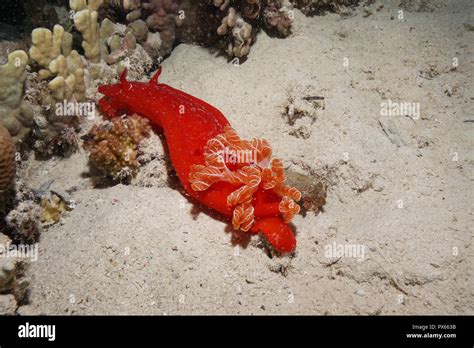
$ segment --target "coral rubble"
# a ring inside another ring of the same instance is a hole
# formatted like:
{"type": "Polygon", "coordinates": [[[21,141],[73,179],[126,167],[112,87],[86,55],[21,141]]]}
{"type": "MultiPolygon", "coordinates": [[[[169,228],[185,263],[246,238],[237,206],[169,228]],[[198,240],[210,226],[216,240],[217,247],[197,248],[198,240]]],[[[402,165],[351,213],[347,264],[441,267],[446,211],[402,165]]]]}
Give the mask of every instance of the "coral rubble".
{"type": "Polygon", "coordinates": [[[25,247],[25,245],[22,246],[12,245],[12,240],[0,232],[0,315],[12,315],[16,314],[18,304],[24,302],[27,298],[27,291],[29,284],[25,276],[25,272],[27,265],[27,261],[18,257],[17,251],[25,247]],[[13,248],[13,253],[10,249],[13,248]]]}
{"type": "Polygon", "coordinates": [[[4,228],[3,232],[9,236],[15,243],[31,243],[36,242],[41,230],[40,218],[41,214],[41,209],[37,202],[37,198],[36,191],[30,188],[21,177],[18,173],[15,180],[14,190],[5,201],[4,211],[0,211],[0,228],[4,228]]]}
{"type": "MultiPolygon", "coordinates": [[[[255,43],[255,35],[259,28],[263,28],[284,37],[289,35],[293,19],[292,6],[288,0],[213,0],[203,1],[179,0],[109,0],[105,2],[109,8],[127,13],[126,18],[128,22],[133,23],[140,19],[146,24],[150,33],[159,33],[160,39],[159,51],[162,57],[170,53],[175,42],[198,43],[208,46],[217,46],[223,48],[230,57],[242,58],[249,54],[251,44],[255,43]]],[[[147,37],[144,47],[151,46],[157,49],[156,39],[147,37]]],[[[140,21],[140,30],[144,33],[145,28],[140,21]]],[[[144,38],[144,34],[139,35],[144,38]]]]}
{"type": "Polygon", "coordinates": [[[9,212],[5,219],[8,228],[11,230],[10,235],[20,242],[25,242],[30,243],[36,241],[40,233],[40,225],[39,225],[41,214],[41,208],[32,200],[26,200],[21,202],[13,209],[9,212]]]}
{"type": "Polygon", "coordinates": [[[265,28],[283,37],[288,36],[290,33],[293,20],[292,6],[290,2],[286,0],[252,0],[230,1],[211,0],[210,2],[220,11],[221,22],[216,31],[218,35],[222,36],[226,38],[227,46],[224,51],[231,57],[243,58],[249,54],[251,45],[254,41],[255,32],[261,27],[265,28]]]}

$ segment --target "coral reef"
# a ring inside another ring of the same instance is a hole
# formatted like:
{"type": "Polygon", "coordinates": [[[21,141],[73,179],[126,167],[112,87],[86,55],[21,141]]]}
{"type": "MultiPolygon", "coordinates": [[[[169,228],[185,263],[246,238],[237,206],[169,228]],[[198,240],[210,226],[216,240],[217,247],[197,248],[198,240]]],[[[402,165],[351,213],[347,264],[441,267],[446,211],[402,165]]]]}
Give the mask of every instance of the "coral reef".
{"type": "Polygon", "coordinates": [[[241,58],[249,54],[250,50],[250,46],[254,41],[255,32],[258,28],[263,27],[283,37],[290,35],[291,27],[293,21],[292,6],[290,2],[286,0],[252,0],[228,1],[212,0],[211,3],[223,14],[220,26],[217,29],[217,34],[226,37],[227,45],[225,49],[226,53],[231,57],[241,58]]]}
{"type": "Polygon", "coordinates": [[[115,78],[117,72],[121,73],[127,67],[133,76],[134,73],[140,74],[140,78],[147,73],[154,63],[152,59],[160,57],[159,49],[161,42],[158,35],[154,33],[149,33],[146,23],[142,20],[136,20],[126,25],[112,22],[109,18],[104,18],[100,24],[98,24],[98,13],[92,9],[100,7],[102,2],[96,2],[93,7],[88,8],[78,7],[76,3],[70,6],[81,10],[75,14],[75,21],[76,27],[82,34],[83,40],[82,45],[89,63],[91,81],[90,86],[96,88],[99,83],[109,82],[115,78]],[[115,70],[107,68],[112,66],[115,70]]]}
{"type": "Polygon", "coordinates": [[[28,98],[34,107],[34,147],[37,153],[45,157],[55,154],[66,156],[70,154],[76,147],[75,137],[71,137],[71,128],[77,124],[77,115],[68,115],[58,112],[58,105],[72,101],[79,103],[86,101],[85,60],[77,51],[72,49],[72,35],[64,30],[60,25],[55,25],[52,32],[45,28],[37,28],[32,31],[32,46],[29,53],[32,61],[36,63],[37,77],[29,80],[29,93],[28,98]]]}
{"type": "Polygon", "coordinates": [[[20,50],[12,52],[8,56],[8,60],[6,64],[0,67],[0,122],[9,132],[15,142],[24,141],[30,132],[32,125],[33,115],[33,111],[29,104],[26,103],[23,98],[24,94],[24,87],[26,79],[26,70],[28,59],[26,52],[20,50]]]}
{"type": "Polygon", "coordinates": [[[116,65],[116,70],[121,71],[133,61],[138,67],[142,66],[141,73],[152,65],[142,50],[136,54],[137,42],[146,41],[148,37],[148,30],[145,23],[138,22],[130,23],[128,29],[125,25],[115,24],[106,18],[99,24],[99,11],[104,2],[103,0],[69,0],[69,5],[72,11],[73,22],[76,30],[75,34],[80,42],[84,56],[80,55],[73,47],[76,42],[72,34],[68,32],[60,25],[55,25],[52,31],[46,28],[37,28],[32,31],[32,46],[29,50],[31,61],[35,63],[32,67],[37,73],[38,78],[29,78],[31,94],[28,98],[34,108],[34,147],[37,153],[45,157],[55,154],[68,155],[76,148],[76,139],[74,135],[74,129],[78,124],[78,117],[83,115],[75,110],[70,114],[65,115],[56,111],[59,104],[82,103],[87,100],[88,86],[92,80],[103,77],[110,79],[112,69],[108,69],[102,62],[112,65],[116,65]],[[142,57],[146,64],[139,64],[142,57]]]}
{"type": "MultiPolygon", "coordinates": [[[[76,108],[72,108],[72,113],[58,112],[58,105],[72,104],[77,105],[87,101],[87,87],[86,78],[89,74],[90,64],[86,61],[97,62],[100,58],[102,49],[96,9],[100,7],[103,1],[78,1],[70,0],[71,8],[76,11],[74,17],[77,30],[82,33],[82,44],[86,57],[81,56],[78,51],[73,49],[73,35],[65,31],[61,25],[55,25],[52,31],[46,28],[36,28],[31,32],[32,46],[29,51],[31,59],[35,64],[32,69],[37,72],[38,79],[33,78],[29,79],[29,99],[34,108],[34,147],[37,153],[47,158],[53,154],[66,156],[74,151],[78,145],[73,130],[78,124],[78,117],[85,116],[76,108]]],[[[113,28],[111,23],[107,23],[111,32],[113,28]]]]}
{"type": "Polygon", "coordinates": [[[16,162],[15,158],[16,148],[10,135],[7,129],[0,125],[0,211],[3,210],[2,207],[4,204],[5,197],[12,186],[15,178],[16,170],[16,162]]]}
{"type": "Polygon", "coordinates": [[[145,29],[141,21],[139,23],[143,45],[154,59],[157,49],[162,57],[170,53],[175,42],[198,43],[207,46],[217,46],[223,49],[231,57],[241,58],[248,55],[257,30],[262,27],[282,37],[289,35],[293,19],[291,3],[287,0],[210,0],[206,1],[176,0],[110,0],[106,1],[109,8],[127,13],[126,18],[128,22],[133,23],[140,19],[148,26],[149,34],[158,33],[160,38],[159,43],[156,36],[144,35],[145,29]]]}
{"type": "Polygon", "coordinates": [[[238,57],[240,58],[247,55],[250,51],[250,46],[252,42],[252,26],[239,15],[234,8],[230,7],[226,15],[222,20],[221,25],[217,29],[217,35],[229,35],[229,41],[225,52],[231,57],[238,57]]]}
{"type": "Polygon", "coordinates": [[[85,137],[84,147],[89,154],[92,164],[103,171],[114,180],[123,181],[127,181],[136,174],[139,166],[137,159],[139,146],[141,141],[150,134],[151,130],[148,120],[136,115],[132,115],[128,117],[116,118],[99,125],[95,125],[85,137]]]}
{"type": "Polygon", "coordinates": [[[147,1],[135,0],[106,0],[108,6],[117,10],[127,13],[126,20],[129,22],[128,29],[132,31],[138,41],[142,43],[146,49],[153,58],[166,55],[170,53],[177,36],[176,29],[182,25],[184,18],[178,12],[179,7],[184,2],[181,0],[151,0],[147,1]],[[148,31],[154,33],[159,32],[158,36],[154,35],[149,36],[148,31]],[[155,52],[159,51],[159,55],[155,52]]]}
{"type": "Polygon", "coordinates": [[[32,46],[29,53],[32,60],[36,62],[41,68],[38,72],[40,79],[48,79],[54,77],[47,85],[51,91],[51,98],[47,98],[42,102],[45,104],[54,104],[57,102],[61,102],[65,99],[69,100],[74,96],[76,101],[80,102],[85,100],[84,62],[78,52],[72,49],[72,35],[68,33],[59,25],[55,25],[52,32],[45,28],[37,28],[32,31],[32,46]]]}
{"type": "Polygon", "coordinates": [[[135,21],[126,27],[117,23],[113,23],[110,19],[106,18],[99,24],[98,20],[99,16],[98,11],[105,1],[102,0],[70,0],[70,8],[76,12],[74,16],[74,23],[77,29],[82,35],[82,46],[84,50],[84,54],[88,61],[92,63],[98,63],[105,60],[108,64],[113,64],[123,57],[123,52],[120,50],[131,50],[135,49],[137,41],[142,42],[146,41],[148,34],[148,29],[146,25],[143,21],[135,21]],[[121,57],[111,57],[114,53],[122,55],[121,57]]]}
{"type": "Polygon", "coordinates": [[[30,188],[17,172],[16,181],[14,187],[13,194],[8,196],[8,199],[5,199],[5,209],[2,213],[0,210],[0,228],[3,228],[5,233],[16,243],[29,243],[36,242],[41,230],[40,219],[41,213],[41,209],[37,203],[37,198],[36,191],[30,188]]]}

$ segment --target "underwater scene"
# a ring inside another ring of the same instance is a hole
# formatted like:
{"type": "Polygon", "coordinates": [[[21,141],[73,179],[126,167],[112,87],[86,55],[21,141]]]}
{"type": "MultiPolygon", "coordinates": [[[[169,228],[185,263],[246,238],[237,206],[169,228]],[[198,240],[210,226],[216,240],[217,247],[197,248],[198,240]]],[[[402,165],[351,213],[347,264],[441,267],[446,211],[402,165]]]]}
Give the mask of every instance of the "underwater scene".
{"type": "Polygon", "coordinates": [[[0,315],[20,315],[457,315],[474,313],[472,229],[473,221],[474,1],[461,0],[1,0],[0,7],[0,315]]]}

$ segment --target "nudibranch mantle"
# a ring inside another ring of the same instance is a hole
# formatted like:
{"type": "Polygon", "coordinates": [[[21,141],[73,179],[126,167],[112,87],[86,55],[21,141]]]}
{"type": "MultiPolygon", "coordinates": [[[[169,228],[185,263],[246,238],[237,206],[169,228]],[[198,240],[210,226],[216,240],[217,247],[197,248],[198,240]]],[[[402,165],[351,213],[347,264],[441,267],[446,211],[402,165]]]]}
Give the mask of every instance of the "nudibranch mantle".
{"type": "Polygon", "coordinates": [[[202,204],[217,211],[231,220],[234,228],[253,233],[262,233],[270,244],[279,252],[284,253],[293,251],[296,245],[296,240],[288,224],[301,209],[296,202],[300,200],[302,194],[295,188],[287,186],[282,161],[272,157],[272,150],[266,139],[253,139],[249,141],[241,139],[221,112],[210,104],[179,90],[158,82],[158,78],[161,72],[161,67],[149,82],[127,81],[125,72],[121,74],[119,83],[100,86],[98,90],[104,95],[98,102],[103,113],[110,117],[135,113],[147,118],[155,125],[162,129],[167,143],[171,161],[182,184],[187,193],[202,204]]]}

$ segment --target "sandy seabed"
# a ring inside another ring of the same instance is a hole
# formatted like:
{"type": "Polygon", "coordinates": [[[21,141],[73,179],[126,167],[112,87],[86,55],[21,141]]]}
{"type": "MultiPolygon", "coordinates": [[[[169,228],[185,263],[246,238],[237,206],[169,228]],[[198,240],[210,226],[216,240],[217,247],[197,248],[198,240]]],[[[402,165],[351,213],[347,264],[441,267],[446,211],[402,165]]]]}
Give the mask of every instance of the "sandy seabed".
{"type": "Polygon", "coordinates": [[[25,171],[33,188],[53,179],[52,189],[70,190],[78,206],[41,234],[39,259],[30,266],[31,308],[44,314],[473,314],[472,190],[473,156],[473,33],[462,25],[473,21],[474,2],[460,0],[440,3],[433,12],[406,12],[399,21],[397,1],[378,1],[370,7],[372,15],[365,17],[361,8],[346,20],[337,15],[309,18],[296,11],[293,35],[281,40],[260,33],[247,61],[236,67],[222,57],[194,45],[179,45],[164,62],[161,81],[198,97],[221,109],[243,138],[264,137],[272,144],[275,153],[290,169],[319,177],[329,185],[324,213],[295,217],[298,245],[293,257],[269,257],[258,245],[257,236],[250,241],[237,240],[227,224],[201,212],[169,183],[165,155],[157,134],[148,141],[149,160],[132,184],[97,188],[89,172],[86,153],[82,150],[67,159],[42,162],[31,160],[25,171]],[[291,125],[284,115],[289,96],[304,92],[308,91],[324,97],[324,107],[315,111],[315,118],[303,117],[291,125]],[[381,103],[388,101],[420,104],[419,115],[383,115],[381,103]],[[358,246],[361,254],[327,258],[327,245],[358,246]]]}

